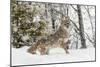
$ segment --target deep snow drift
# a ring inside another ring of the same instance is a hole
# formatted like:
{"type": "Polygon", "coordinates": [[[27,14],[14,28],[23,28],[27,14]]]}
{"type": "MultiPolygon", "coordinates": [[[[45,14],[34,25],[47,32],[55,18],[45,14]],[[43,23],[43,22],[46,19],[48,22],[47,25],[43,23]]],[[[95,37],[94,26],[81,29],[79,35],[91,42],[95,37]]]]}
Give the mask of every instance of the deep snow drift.
{"type": "Polygon", "coordinates": [[[25,47],[18,49],[12,48],[12,64],[13,66],[18,65],[24,65],[37,64],[41,64],[52,63],[56,63],[71,62],[86,61],[94,61],[95,59],[95,49],[94,48],[80,49],[74,50],[76,49],[71,49],[69,50],[69,54],[66,54],[64,50],[60,48],[55,48],[51,49],[49,53],[51,54],[47,55],[33,55],[27,52],[27,49],[30,47],[25,47]]]}

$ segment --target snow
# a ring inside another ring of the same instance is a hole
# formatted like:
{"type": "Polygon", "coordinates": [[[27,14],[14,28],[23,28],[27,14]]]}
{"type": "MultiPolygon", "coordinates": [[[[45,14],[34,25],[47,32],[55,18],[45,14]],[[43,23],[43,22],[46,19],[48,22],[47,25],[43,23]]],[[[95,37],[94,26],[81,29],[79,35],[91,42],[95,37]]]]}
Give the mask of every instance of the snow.
{"type": "Polygon", "coordinates": [[[22,37],[22,40],[25,41],[29,39],[29,37],[30,36],[26,35],[22,37]]]}
{"type": "Polygon", "coordinates": [[[33,23],[34,22],[39,22],[40,21],[40,17],[38,16],[34,17],[33,23]]]}
{"type": "Polygon", "coordinates": [[[78,50],[74,49],[70,49],[68,54],[66,54],[64,50],[61,48],[53,48],[49,51],[49,55],[44,55],[34,54],[34,55],[27,52],[27,49],[30,47],[26,47],[25,45],[25,47],[18,49],[12,48],[12,64],[13,66],[20,65],[24,65],[37,64],[41,64],[52,63],[56,63],[71,62],[86,61],[94,61],[95,59],[95,50],[92,46],[92,48],[82,49],[76,49],[78,50]]]}
{"type": "Polygon", "coordinates": [[[16,32],[17,32],[18,28],[17,27],[13,27],[13,31],[16,32]]]}

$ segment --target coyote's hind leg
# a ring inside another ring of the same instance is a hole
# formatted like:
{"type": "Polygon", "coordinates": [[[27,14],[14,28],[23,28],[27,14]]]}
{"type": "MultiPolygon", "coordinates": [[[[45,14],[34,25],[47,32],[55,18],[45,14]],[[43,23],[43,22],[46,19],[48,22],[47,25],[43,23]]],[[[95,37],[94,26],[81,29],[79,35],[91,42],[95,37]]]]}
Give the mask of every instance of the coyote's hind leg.
{"type": "Polygon", "coordinates": [[[36,54],[36,47],[34,45],[28,49],[27,52],[31,53],[32,54],[36,54]]]}

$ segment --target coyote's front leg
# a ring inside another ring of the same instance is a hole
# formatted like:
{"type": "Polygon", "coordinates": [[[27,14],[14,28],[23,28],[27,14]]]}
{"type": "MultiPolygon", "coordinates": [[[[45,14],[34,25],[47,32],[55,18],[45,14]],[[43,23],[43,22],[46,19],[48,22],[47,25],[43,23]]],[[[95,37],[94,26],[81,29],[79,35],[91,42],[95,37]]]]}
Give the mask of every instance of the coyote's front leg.
{"type": "Polygon", "coordinates": [[[62,39],[62,44],[61,45],[63,49],[64,49],[66,53],[69,53],[68,50],[69,47],[67,42],[69,41],[69,40],[65,43],[64,44],[64,39],[62,39]]]}

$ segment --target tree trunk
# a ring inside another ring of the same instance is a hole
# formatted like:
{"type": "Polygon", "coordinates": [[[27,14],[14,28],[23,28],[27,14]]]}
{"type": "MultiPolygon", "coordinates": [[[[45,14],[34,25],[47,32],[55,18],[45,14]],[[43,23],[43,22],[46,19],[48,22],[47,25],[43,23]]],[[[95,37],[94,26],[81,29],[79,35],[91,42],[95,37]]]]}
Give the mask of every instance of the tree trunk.
{"type": "Polygon", "coordinates": [[[47,20],[48,16],[48,4],[45,4],[45,17],[47,20]]]}
{"type": "Polygon", "coordinates": [[[81,6],[79,5],[77,5],[78,13],[79,24],[79,28],[81,41],[81,48],[86,48],[86,43],[85,39],[84,28],[82,15],[81,6]]]}
{"type": "Polygon", "coordinates": [[[54,10],[52,8],[53,6],[51,4],[51,11],[50,9],[51,15],[51,19],[52,23],[52,27],[55,31],[55,21],[54,10]]]}

